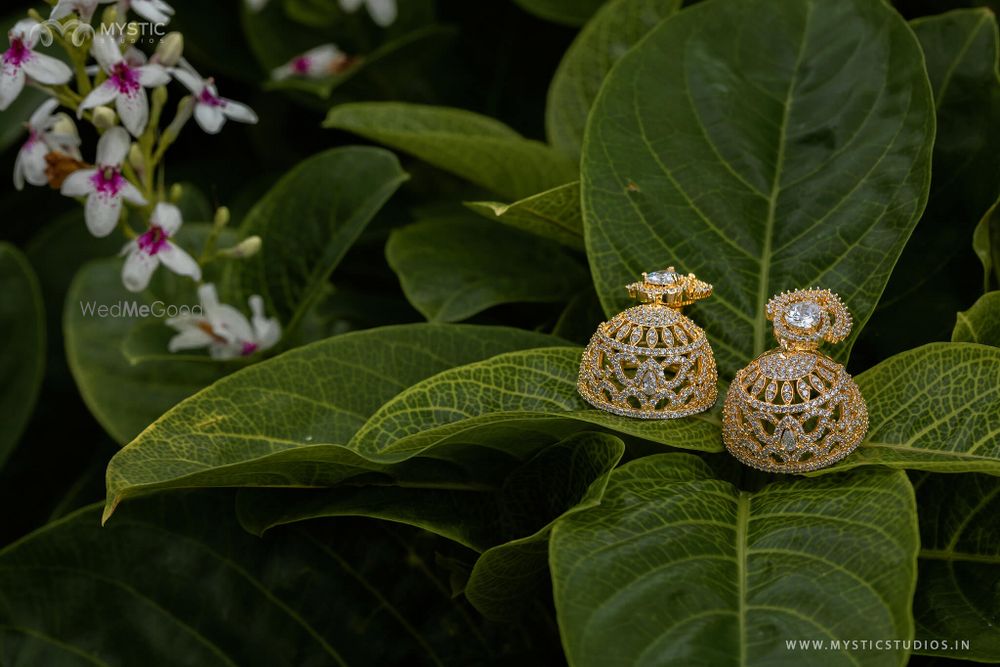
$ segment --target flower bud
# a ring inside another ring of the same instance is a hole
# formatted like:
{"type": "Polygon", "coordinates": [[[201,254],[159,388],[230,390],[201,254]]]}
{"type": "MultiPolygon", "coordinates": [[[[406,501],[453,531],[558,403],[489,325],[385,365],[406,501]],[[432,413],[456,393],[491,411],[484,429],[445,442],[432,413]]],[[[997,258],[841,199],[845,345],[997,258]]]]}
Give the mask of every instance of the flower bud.
{"type": "Polygon", "coordinates": [[[137,173],[141,174],[145,173],[145,159],[137,143],[133,143],[130,147],[128,155],[128,159],[129,163],[137,173]]]}
{"type": "Polygon", "coordinates": [[[155,108],[162,108],[165,104],[168,98],[168,92],[165,86],[158,86],[152,90],[152,100],[155,108]]]}
{"type": "Polygon", "coordinates": [[[219,256],[230,259],[247,259],[257,254],[261,248],[262,244],[262,239],[256,235],[247,238],[235,246],[219,251],[219,256]]]}
{"type": "Polygon", "coordinates": [[[159,64],[165,67],[175,67],[183,55],[184,43],[184,39],[182,33],[174,31],[167,34],[159,43],[151,60],[151,62],[159,64]]]}
{"type": "Polygon", "coordinates": [[[73,145],[78,145],[80,139],[76,124],[72,118],[68,114],[60,112],[55,115],[53,124],[50,133],[58,142],[73,145]]]}
{"type": "Polygon", "coordinates": [[[142,36],[142,29],[138,23],[133,20],[126,25],[124,33],[122,37],[122,43],[126,49],[136,44],[142,36]]]}
{"type": "Polygon", "coordinates": [[[99,106],[94,108],[92,113],[93,123],[96,128],[103,131],[112,128],[117,124],[118,120],[116,112],[109,107],[105,106],[99,106]]]}
{"type": "Polygon", "coordinates": [[[179,183],[174,183],[171,187],[169,195],[169,199],[172,203],[177,204],[182,199],[184,192],[183,186],[179,183]]]}
{"type": "Polygon", "coordinates": [[[106,29],[115,26],[118,18],[117,8],[116,4],[112,4],[103,11],[101,18],[101,23],[106,29]]]}
{"type": "Polygon", "coordinates": [[[228,208],[224,206],[217,208],[214,220],[214,226],[216,229],[220,229],[228,224],[230,220],[230,212],[228,208]]]}

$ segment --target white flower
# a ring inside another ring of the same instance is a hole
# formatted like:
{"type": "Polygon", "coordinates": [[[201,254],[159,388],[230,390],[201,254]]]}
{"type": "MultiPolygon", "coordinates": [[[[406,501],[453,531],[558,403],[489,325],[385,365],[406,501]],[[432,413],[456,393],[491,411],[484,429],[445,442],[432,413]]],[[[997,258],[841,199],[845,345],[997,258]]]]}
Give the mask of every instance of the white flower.
{"type": "Polygon", "coordinates": [[[122,175],[121,166],[129,150],[130,140],[128,133],[119,126],[106,131],[98,143],[97,150],[96,168],[75,171],[66,178],[61,189],[62,194],[73,197],[86,196],[85,218],[88,229],[95,237],[106,237],[117,225],[122,209],[124,199],[138,206],[146,205],[146,200],[137,188],[122,175]]]}
{"type": "Polygon", "coordinates": [[[59,20],[73,13],[77,15],[81,21],[89,24],[99,4],[104,4],[116,1],[114,0],[59,0],[54,7],[50,15],[50,19],[55,20],[59,20]]]}
{"type": "Polygon", "coordinates": [[[168,4],[162,0],[118,0],[117,10],[118,16],[124,18],[128,10],[131,9],[139,16],[153,23],[163,24],[167,24],[174,13],[174,9],[168,4]]]}
{"type": "Polygon", "coordinates": [[[253,317],[249,321],[241,312],[229,305],[220,303],[214,285],[208,284],[200,286],[198,292],[202,310],[202,315],[186,314],[167,320],[167,324],[179,332],[169,343],[168,348],[170,352],[207,347],[213,359],[229,359],[245,356],[271,348],[277,343],[281,335],[281,327],[276,319],[269,319],[264,316],[263,301],[259,295],[250,296],[249,303],[253,317]]]}
{"type": "Polygon", "coordinates": [[[398,12],[396,0],[340,0],[339,4],[343,11],[351,13],[357,11],[362,4],[366,5],[368,12],[376,24],[382,27],[388,27],[396,20],[398,12]]]}
{"type": "Polygon", "coordinates": [[[95,57],[108,75],[108,79],[89,94],[80,105],[78,112],[82,114],[84,110],[107,104],[114,100],[118,114],[124,126],[137,138],[145,131],[149,115],[149,102],[144,88],[165,85],[171,80],[164,67],[154,64],[139,65],[124,59],[114,38],[106,34],[99,34],[94,37],[92,50],[95,57]]]}
{"type": "Polygon", "coordinates": [[[254,124],[258,123],[258,117],[249,107],[241,103],[219,96],[213,79],[204,79],[182,58],[181,67],[170,70],[172,75],[193,93],[195,100],[194,116],[198,124],[206,133],[215,134],[219,132],[228,118],[240,122],[254,124]]]}
{"type": "Polygon", "coordinates": [[[58,106],[58,100],[48,99],[31,116],[27,124],[29,135],[27,140],[20,149],[15,162],[14,175],[14,183],[17,190],[22,190],[26,182],[35,186],[45,185],[48,181],[46,155],[51,152],[60,152],[80,160],[79,148],[80,139],[72,120],[65,114],[52,114],[58,106]]]}
{"type": "Polygon", "coordinates": [[[122,273],[123,284],[129,291],[140,292],[147,287],[153,274],[161,263],[177,274],[190,277],[196,281],[201,281],[201,270],[196,261],[183,249],[171,242],[171,237],[175,236],[182,223],[181,211],[172,204],[158,203],[150,219],[150,225],[146,232],[126,244],[122,252],[126,257],[122,273]]]}
{"type": "Polygon", "coordinates": [[[317,79],[328,77],[342,70],[351,59],[334,44],[326,44],[314,48],[294,58],[284,65],[275,69],[272,74],[273,79],[281,80],[296,76],[317,79]]]}
{"type": "Polygon", "coordinates": [[[10,46],[0,59],[0,111],[7,109],[23,90],[27,77],[44,84],[59,85],[67,83],[72,77],[72,72],[66,64],[55,58],[39,53],[34,50],[39,38],[42,27],[37,21],[26,19],[16,23],[9,33],[10,46]]]}

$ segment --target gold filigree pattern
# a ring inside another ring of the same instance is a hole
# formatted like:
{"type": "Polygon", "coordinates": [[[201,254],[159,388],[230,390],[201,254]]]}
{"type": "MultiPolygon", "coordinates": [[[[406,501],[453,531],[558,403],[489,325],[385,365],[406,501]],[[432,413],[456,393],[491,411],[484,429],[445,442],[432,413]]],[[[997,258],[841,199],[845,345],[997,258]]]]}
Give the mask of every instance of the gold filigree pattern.
{"type": "Polygon", "coordinates": [[[737,374],[730,386],[723,409],[723,437],[727,449],[744,464],[770,472],[804,472],[828,466],[846,457],[859,445],[868,429],[867,409],[859,388],[843,366],[816,350],[821,341],[838,342],[850,333],[851,317],[837,296],[828,290],[815,289],[784,293],[773,298],[767,306],[767,318],[773,321],[780,348],[764,353],[737,374]]]}
{"type": "Polygon", "coordinates": [[[680,307],[711,295],[712,286],[689,275],[679,275],[672,269],[643,275],[643,281],[628,286],[629,294],[645,303],[626,310],[599,326],[583,355],[577,387],[583,398],[596,407],[619,415],[644,419],[661,419],[682,417],[712,408],[717,398],[717,372],[713,353],[703,330],[679,311],[680,307]]]}

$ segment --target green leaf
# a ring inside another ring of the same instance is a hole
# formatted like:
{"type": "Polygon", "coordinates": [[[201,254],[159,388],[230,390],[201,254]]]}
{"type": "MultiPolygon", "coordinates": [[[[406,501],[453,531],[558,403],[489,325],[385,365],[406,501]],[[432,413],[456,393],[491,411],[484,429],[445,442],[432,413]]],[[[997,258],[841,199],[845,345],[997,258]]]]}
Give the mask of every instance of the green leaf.
{"type": "MultiPolygon", "coordinates": [[[[534,466],[529,472],[536,484],[541,483],[547,490],[542,499],[552,508],[541,514],[536,513],[536,526],[546,519],[550,520],[530,534],[522,527],[517,538],[489,548],[476,560],[464,593],[470,601],[486,617],[510,619],[523,613],[530,602],[537,599],[538,591],[548,589],[548,541],[555,520],[599,505],[612,471],[625,452],[620,440],[607,435],[585,433],[545,451],[559,452],[558,447],[569,447],[570,472],[561,474],[548,466],[534,466]]],[[[530,510],[531,504],[513,494],[505,504],[530,510]]],[[[519,485],[528,486],[523,476],[510,478],[519,485]]]]}
{"type": "Polygon", "coordinates": [[[434,542],[411,531],[341,520],[331,529],[272,531],[264,541],[248,534],[236,523],[226,496],[185,494],[148,498],[129,507],[115,524],[100,528],[100,506],[89,506],[49,525],[0,551],[0,640],[6,665],[138,665],[152,662],[180,666],[480,664],[519,648],[517,639],[507,634],[500,643],[488,641],[492,631],[450,595],[446,575],[434,571],[434,542]]]}
{"type": "Polygon", "coordinates": [[[443,322],[461,321],[493,306],[507,303],[564,302],[589,285],[589,273],[580,263],[566,254],[557,245],[475,218],[452,220],[431,220],[394,230],[386,247],[386,259],[399,278],[407,298],[428,320],[443,322]]]}
{"type": "Polygon", "coordinates": [[[997,72],[998,41],[996,20],[990,10],[985,7],[952,11],[910,22],[924,53],[937,111],[937,128],[933,158],[933,175],[927,208],[900,257],[870,325],[870,335],[866,341],[878,359],[930,342],[948,339],[955,311],[979,295],[978,283],[969,268],[975,262],[968,241],[976,225],[1000,194],[1000,162],[995,158],[1000,151],[1000,79],[997,72]],[[895,331],[890,337],[877,334],[891,329],[895,331]]]}
{"type": "Polygon", "coordinates": [[[430,164],[510,199],[521,199],[579,178],[572,160],[541,143],[526,139],[499,121],[460,109],[390,102],[343,104],[332,109],[323,126],[351,132],[410,154],[430,164]]]}
{"type": "Polygon", "coordinates": [[[108,465],[106,519],[123,498],[155,489],[202,486],[326,486],[355,476],[375,480],[410,479],[433,485],[458,478],[460,471],[452,465],[417,461],[413,465],[394,468],[343,447],[366,419],[395,394],[420,380],[451,367],[515,349],[558,344],[558,339],[512,329],[468,326],[408,325],[346,334],[300,348],[242,370],[178,405],[117,454],[108,465]]]}
{"type": "Polygon", "coordinates": [[[553,146],[574,157],[579,157],[583,145],[586,122],[593,103],[606,76],[616,62],[657,24],[680,9],[681,0],[612,0],[604,5],[580,33],[563,58],[550,86],[546,111],[546,126],[548,139],[553,146]]]}
{"type": "MultiPolygon", "coordinates": [[[[786,649],[786,639],[829,640],[850,637],[910,638],[914,634],[910,606],[916,574],[918,539],[913,491],[903,472],[869,471],[833,477],[775,482],[757,492],[742,491],[716,478],[700,460],[687,454],[651,455],[615,470],[599,507],[557,520],[551,537],[550,560],[560,629],[569,663],[575,667],[613,664],[802,665],[802,654],[786,649]]],[[[847,652],[823,653],[823,664],[900,665],[906,652],[847,652]]]]}
{"type": "Polygon", "coordinates": [[[412,386],[382,406],[354,435],[349,446],[364,455],[390,461],[402,460],[430,447],[451,451],[457,458],[468,445],[496,446],[513,455],[537,447],[537,442],[566,437],[573,432],[592,429],[595,425],[613,431],[681,448],[719,452],[722,447],[717,413],[703,413],[687,419],[643,421],[621,417],[588,407],[576,390],[582,349],[553,347],[508,353],[440,373],[412,386]]]}
{"type": "Polygon", "coordinates": [[[322,489],[245,489],[238,496],[238,511],[241,523],[248,530],[259,535],[277,526],[316,518],[354,515],[372,517],[413,525],[446,537],[477,551],[535,532],[566,511],[573,511],[581,504],[596,504],[608,475],[624,453],[624,444],[614,436],[596,433],[582,433],[542,449],[493,482],[487,479],[480,488],[456,489],[421,489],[409,487],[374,486],[322,489]]]}
{"type": "Polygon", "coordinates": [[[518,5],[532,14],[549,21],[574,26],[582,25],[598,10],[605,0],[514,0],[518,5]]]}
{"type": "Polygon", "coordinates": [[[495,220],[541,237],[550,239],[576,250],[584,250],[582,213],[580,202],[580,182],[573,182],[510,204],[486,201],[465,203],[466,207],[488,219],[495,220]]]}
{"type": "Polygon", "coordinates": [[[1000,662],[1000,637],[995,629],[1000,620],[1000,600],[996,587],[1000,577],[1000,524],[996,519],[1000,510],[1000,477],[976,474],[964,475],[957,485],[952,477],[928,474],[914,481],[920,518],[921,546],[917,589],[914,601],[914,612],[918,638],[928,640],[968,640],[971,648],[942,651],[928,645],[915,652],[985,662],[1000,662]]]}
{"type": "Polygon", "coordinates": [[[968,343],[935,343],[896,355],[860,375],[856,379],[868,407],[870,428],[863,444],[850,456],[835,466],[816,473],[835,472],[866,465],[876,465],[941,472],[986,472],[1000,475],[1000,442],[997,416],[1000,412],[1000,348],[968,343]]]}
{"type": "Polygon", "coordinates": [[[997,215],[1000,200],[997,200],[976,226],[973,237],[973,248],[983,265],[984,271],[984,291],[988,291],[992,288],[1000,288],[1000,215],[997,215]]]}
{"type": "MultiPolygon", "coordinates": [[[[854,316],[856,334],[871,315],[896,260],[927,199],[935,111],[919,47],[909,28],[888,4],[866,0],[756,0],[734,3],[711,0],[694,5],[662,23],[620,61],[606,80],[592,111],[582,163],[583,206],[588,254],[597,289],[607,313],[618,312],[629,303],[623,286],[643,272],[672,264],[716,285],[714,297],[699,305],[697,320],[708,331],[723,378],[772,345],[764,306],[773,293],[818,284],[841,294],[854,316]]],[[[839,355],[846,358],[850,346],[842,344],[839,355]]]]}
{"type": "Polygon", "coordinates": [[[994,291],[982,296],[970,309],[958,313],[956,322],[952,337],[953,342],[971,342],[1000,347],[1000,291],[994,291]]]}
{"type": "Polygon", "coordinates": [[[322,293],[331,273],[373,217],[407,178],[394,155],[379,148],[348,147],[329,150],[306,160],[292,170],[254,206],[241,226],[242,236],[259,235],[264,242],[261,251],[251,258],[231,265],[227,285],[230,299],[243,304],[251,294],[263,295],[268,314],[279,318],[287,332],[294,329],[309,308],[322,293]]]}
{"type": "Polygon", "coordinates": [[[17,443],[31,416],[41,385],[45,362],[46,347],[44,306],[38,281],[28,261],[18,249],[8,243],[0,243],[0,313],[0,412],[3,416],[3,426],[0,430],[0,467],[17,443]]]}

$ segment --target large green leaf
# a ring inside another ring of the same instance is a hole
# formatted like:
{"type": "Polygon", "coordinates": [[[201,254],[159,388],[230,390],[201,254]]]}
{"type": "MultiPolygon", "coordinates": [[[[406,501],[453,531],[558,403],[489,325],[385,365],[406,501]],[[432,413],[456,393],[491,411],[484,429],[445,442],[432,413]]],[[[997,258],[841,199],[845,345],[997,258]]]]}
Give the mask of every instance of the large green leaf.
{"type": "Polygon", "coordinates": [[[956,310],[979,295],[978,279],[969,268],[975,261],[968,239],[984,214],[1000,193],[1000,128],[1000,79],[997,72],[998,45],[996,20],[989,9],[981,7],[916,19],[910,23],[924,52],[937,110],[937,130],[934,148],[931,188],[927,208],[900,258],[875,313],[866,343],[873,347],[877,359],[936,340],[947,340],[956,310]],[[892,328],[893,336],[878,335],[892,328]]]}
{"type": "Polygon", "coordinates": [[[709,334],[723,376],[730,375],[772,344],[764,306],[775,292],[818,284],[837,291],[851,308],[857,332],[871,315],[893,266],[927,199],[934,124],[933,100],[918,43],[908,27],[889,5],[869,0],[753,0],[737,3],[709,0],[684,10],[661,24],[619,62],[605,82],[591,115],[581,169],[586,240],[596,286],[606,312],[617,312],[628,304],[624,286],[643,272],[672,264],[716,285],[715,295],[698,307],[698,318],[709,334]]]}
{"type": "Polygon", "coordinates": [[[45,314],[38,280],[24,255],[16,247],[0,242],[0,317],[0,414],[4,415],[0,434],[0,466],[17,443],[32,413],[40,388],[45,362],[45,314]]]}
{"type": "Polygon", "coordinates": [[[351,515],[369,516],[413,525],[444,536],[483,553],[475,565],[465,592],[470,601],[487,616],[506,617],[521,612],[524,602],[535,599],[547,576],[547,540],[554,518],[598,505],[609,475],[625,451],[622,442],[610,434],[582,433],[544,449],[508,474],[497,487],[477,489],[419,489],[400,487],[359,487],[316,490],[280,489],[249,489],[241,491],[238,504],[241,523],[257,535],[276,526],[317,518],[351,515]]]}
{"type": "MultiPolygon", "coordinates": [[[[911,639],[914,627],[910,613],[919,544],[913,491],[903,472],[867,471],[833,477],[776,482],[757,492],[742,491],[714,477],[704,463],[689,454],[669,454],[646,457],[615,470],[599,507],[559,519],[553,529],[550,557],[555,599],[564,646],[570,665],[803,665],[805,656],[787,647],[788,640],[835,640],[850,637],[911,639]]],[[[811,655],[814,664],[897,665],[905,661],[906,651],[851,652],[846,648],[811,655]]]]}
{"type": "Polygon", "coordinates": [[[914,603],[914,612],[918,638],[952,643],[961,639],[971,642],[968,650],[957,648],[944,650],[929,643],[915,652],[988,662],[1000,662],[1000,636],[996,629],[1000,619],[1000,525],[997,519],[1000,508],[1000,477],[971,474],[962,476],[960,483],[949,477],[938,475],[926,475],[914,481],[920,518],[921,545],[918,583],[914,603]]]}
{"type": "Polygon", "coordinates": [[[902,468],[943,472],[986,472],[1000,475],[1000,428],[997,418],[1000,413],[1000,348],[968,343],[934,343],[895,356],[856,377],[869,411],[870,429],[861,447],[840,463],[821,472],[834,472],[866,465],[881,465],[902,468]]]}
{"type": "Polygon", "coordinates": [[[434,543],[410,531],[350,521],[337,522],[334,530],[278,530],[262,540],[245,533],[235,521],[227,495],[186,495],[148,498],[129,507],[115,524],[100,528],[100,506],[90,506],[50,524],[0,552],[0,654],[5,665],[55,666],[164,664],[197,667],[224,665],[431,665],[480,664],[521,647],[513,636],[492,644],[481,621],[450,596],[446,576],[434,571],[434,543]]]}
{"type": "Polygon", "coordinates": [[[175,487],[210,486],[325,486],[360,475],[372,481],[400,479],[418,480],[429,485],[460,478],[460,469],[430,461],[394,468],[363,457],[343,447],[366,419],[391,397],[420,380],[451,367],[515,349],[558,344],[558,339],[512,329],[462,326],[410,325],[346,334],[294,350],[236,373],[184,402],[149,427],[110,461],[107,473],[107,517],[122,498],[145,491],[175,487]]]}
{"type": "Polygon", "coordinates": [[[971,342],[1000,347],[1000,290],[984,294],[970,309],[957,313],[957,319],[951,340],[957,342],[971,342]]]}
{"type": "Polygon", "coordinates": [[[332,108],[323,126],[348,131],[411,154],[428,163],[510,199],[521,199],[577,179],[578,173],[573,161],[542,143],[526,139],[499,121],[461,109],[389,102],[345,104],[332,108]]]}
{"type": "Polygon", "coordinates": [[[573,511],[582,504],[596,504],[608,476],[624,452],[624,444],[617,438],[608,434],[581,433],[545,448],[512,469],[494,485],[485,484],[480,488],[456,489],[421,489],[409,487],[370,486],[317,489],[244,489],[238,497],[239,520],[249,531],[260,535],[274,527],[316,518],[340,516],[369,516],[417,526],[448,538],[477,551],[483,551],[495,545],[533,533],[565,511],[573,511]]]}
{"type": "Polygon", "coordinates": [[[550,21],[574,26],[583,25],[606,0],[514,0],[517,4],[530,13],[550,21]]]}
{"type": "Polygon", "coordinates": [[[676,12],[680,8],[681,0],[612,0],[604,5],[580,33],[562,60],[551,84],[546,110],[546,126],[548,138],[552,145],[572,156],[579,157],[582,148],[586,123],[592,105],[606,76],[616,62],[660,21],[676,12]]]}
{"type": "Polygon", "coordinates": [[[509,204],[488,201],[476,202],[465,202],[468,208],[488,219],[495,220],[536,235],[556,241],[577,250],[582,250],[584,246],[582,214],[580,202],[580,184],[576,181],[509,204]]]}
{"type": "Polygon", "coordinates": [[[677,447],[705,451],[718,451],[722,449],[718,415],[711,411],[687,419],[645,421],[621,417],[588,407],[576,390],[581,354],[580,348],[553,347],[508,353],[446,371],[414,385],[386,403],[356,432],[349,445],[364,455],[391,461],[403,460],[429,447],[443,448],[459,458],[470,445],[502,447],[504,452],[515,455],[521,451],[536,448],[538,442],[598,426],[613,431],[677,447]]]}
{"type": "Polygon", "coordinates": [[[304,161],[287,174],[251,210],[241,228],[244,236],[257,235],[263,239],[263,249],[252,258],[231,265],[229,292],[235,302],[244,303],[251,294],[262,294],[268,313],[278,316],[287,330],[293,329],[322,292],[332,271],[377,212],[407,178],[394,155],[382,149],[362,147],[348,147],[326,151],[304,161]]]}
{"type": "Polygon", "coordinates": [[[505,228],[474,217],[464,219],[428,220],[393,231],[386,248],[386,258],[399,278],[410,303],[429,320],[443,322],[461,321],[493,306],[507,303],[566,302],[589,285],[589,276],[584,266],[553,243],[535,239],[521,232],[505,228]]]}

